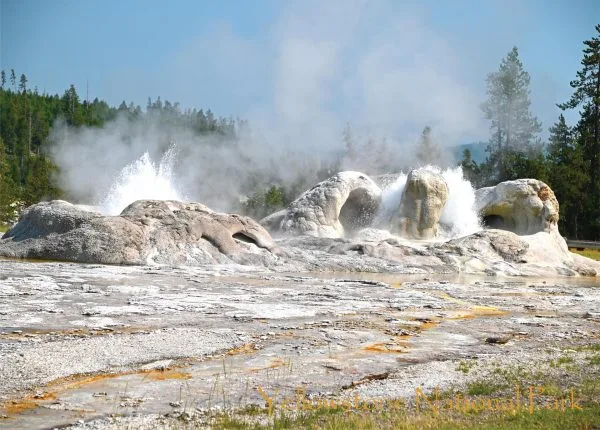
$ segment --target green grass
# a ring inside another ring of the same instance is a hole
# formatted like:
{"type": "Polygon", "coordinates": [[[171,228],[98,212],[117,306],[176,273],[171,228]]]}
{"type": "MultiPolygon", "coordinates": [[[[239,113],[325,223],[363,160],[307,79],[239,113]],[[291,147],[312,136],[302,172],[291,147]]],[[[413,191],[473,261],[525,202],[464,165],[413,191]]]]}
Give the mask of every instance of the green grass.
{"type": "Polygon", "coordinates": [[[588,258],[596,260],[600,260],[600,250],[584,250],[580,251],[575,249],[570,249],[571,252],[581,255],[588,258]]]}
{"type": "MultiPolygon", "coordinates": [[[[556,360],[551,360],[550,365],[550,367],[559,367],[567,365],[574,363],[574,359],[572,357],[568,356],[564,356],[560,357],[556,360]]],[[[568,367],[570,366],[565,366],[568,367]]]]}
{"type": "Polygon", "coordinates": [[[474,381],[468,385],[467,390],[467,394],[470,396],[478,396],[480,395],[485,396],[489,396],[499,391],[507,388],[507,385],[499,385],[492,383],[488,381],[474,381]]]}
{"type": "Polygon", "coordinates": [[[594,355],[587,358],[589,364],[597,366],[600,366],[600,354],[596,354],[594,355]]]}
{"type": "Polygon", "coordinates": [[[468,374],[471,369],[477,364],[474,360],[468,361],[461,360],[458,364],[456,368],[456,370],[461,372],[465,374],[468,374]]]}
{"type": "Polygon", "coordinates": [[[576,347],[575,350],[580,351],[587,351],[600,352],[600,343],[594,343],[592,344],[576,347]]]}

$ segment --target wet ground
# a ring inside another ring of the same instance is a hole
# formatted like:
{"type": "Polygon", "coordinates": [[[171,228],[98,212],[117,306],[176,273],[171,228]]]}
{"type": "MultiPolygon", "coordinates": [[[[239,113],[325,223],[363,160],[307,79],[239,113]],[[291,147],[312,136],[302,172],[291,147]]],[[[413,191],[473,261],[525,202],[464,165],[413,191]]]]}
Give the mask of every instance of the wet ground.
{"type": "Polygon", "coordinates": [[[114,415],[166,414],[174,411],[240,407],[291,398],[301,392],[307,396],[407,397],[419,386],[426,390],[458,384],[466,377],[456,367],[461,360],[473,359],[511,363],[539,359],[541,352],[599,340],[600,336],[600,280],[589,278],[557,278],[549,279],[348,273],[267,273],[241,266],[186,268],[126,267],[0,260],[0,428],[51,428],[114,415]]]}

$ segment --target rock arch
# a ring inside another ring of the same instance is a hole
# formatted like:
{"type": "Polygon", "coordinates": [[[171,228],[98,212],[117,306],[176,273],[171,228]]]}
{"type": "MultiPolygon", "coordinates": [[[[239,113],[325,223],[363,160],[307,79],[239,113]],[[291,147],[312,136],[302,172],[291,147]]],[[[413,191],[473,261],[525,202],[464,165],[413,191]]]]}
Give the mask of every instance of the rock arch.
{"type": "Polygon", "coordinates": [[[370,225],[375,217],[381,201],[381,188],[366,175],[360,172],[346,171],[339,173],[316,185],[311,189],[307,191],[290,204],[288,208],[263,219],[261,224],[269,227],[271,230],[294,234],[304,234],[313,236],[335,238],[343,237],[347,234],[370,225]]]}

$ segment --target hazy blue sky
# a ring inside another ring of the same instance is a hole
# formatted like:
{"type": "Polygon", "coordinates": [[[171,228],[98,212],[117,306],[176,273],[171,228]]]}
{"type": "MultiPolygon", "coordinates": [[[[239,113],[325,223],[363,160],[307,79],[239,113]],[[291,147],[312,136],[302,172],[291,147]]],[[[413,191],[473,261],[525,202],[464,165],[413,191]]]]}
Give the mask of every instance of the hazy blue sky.
{"type": "Polygon", "coordinates": [[[123,99],[145,106],[148,96],[177,101],[184,107],[211,107],[217,114],[242,116],[267,126],[274,123],[296,125],[350,123],[373,127],[395,136],[413,133],[428,123],[453,142],[487,137],[487,128],[478,107],[485,96],[485,75],[498,67],[500,59],[516,44],[526,69],[531,73],[533,110],[547,129],[560,113],[554,105],[570,96],[569,80],[573,79],[581,58],[582,41],[594,35],[594,25],[600,23],[600,0],[454,1],[254,1],[50,0],[1,0],[1,67],[27,74],[31,86],[53,93],[62,93],[69,84],[75,84],[83,98],[89,83],[89,98],[98,97],[117,105],[123,99]]]}

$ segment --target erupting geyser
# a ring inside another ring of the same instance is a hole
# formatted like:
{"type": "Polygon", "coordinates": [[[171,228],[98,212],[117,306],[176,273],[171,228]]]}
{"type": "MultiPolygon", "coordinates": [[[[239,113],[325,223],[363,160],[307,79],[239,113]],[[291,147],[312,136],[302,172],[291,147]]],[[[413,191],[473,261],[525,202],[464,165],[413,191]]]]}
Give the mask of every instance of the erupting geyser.
{"type": "Polygon", "coordinates": [[[146,151],[139,159],[124,167],[99,206],[102,212],[109,215],[118,215],[127,206],[137,200],[185,200],[185,196],[176,188],[173,178],[173,171],[176,152],[176,148],[172,145],[162,157],[157,166],[146,151]]]}

